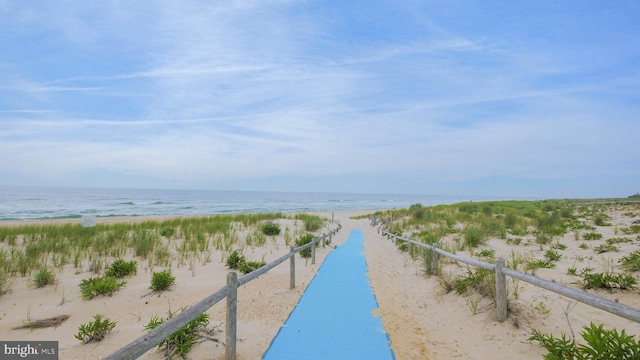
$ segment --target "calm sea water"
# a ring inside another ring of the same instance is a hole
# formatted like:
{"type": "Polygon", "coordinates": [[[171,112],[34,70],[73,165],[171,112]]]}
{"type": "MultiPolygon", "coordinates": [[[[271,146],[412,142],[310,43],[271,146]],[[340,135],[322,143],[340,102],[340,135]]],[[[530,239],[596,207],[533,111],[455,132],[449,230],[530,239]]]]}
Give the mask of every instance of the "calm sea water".
{"type": "Polygon", "coordinates": [[[75,218],[84,215],[94,215],[98,217],[125,216],[155,216],[196,215],[240,213],[291,212],[318,211],[359,210],[403,208],[418,203],[425,205],[449,204],[465,201],[501,200],[496,198],[478,197],[382,194],[303,193],[299,192],[206,191],[202,190],[115,189],[46,187],[14,187],[0,186],[0,219],[38,219],[75,218]]]}

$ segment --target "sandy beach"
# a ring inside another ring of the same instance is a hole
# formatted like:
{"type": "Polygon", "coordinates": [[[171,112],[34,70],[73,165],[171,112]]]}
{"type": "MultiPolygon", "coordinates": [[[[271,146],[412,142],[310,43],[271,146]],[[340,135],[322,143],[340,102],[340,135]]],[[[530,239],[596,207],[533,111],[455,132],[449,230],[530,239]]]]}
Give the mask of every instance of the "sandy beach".
{"type": "MultiPolygon", "coordinates": [[[[445,292],[437,277],[424,275],[421,262],[398,250],[393,242],[381,236],[368,219],[354,220],[352,216],[373,213],[369,211],[334,212],[336,222],[343,227],[332,240],[332,246],[340,246],[347,238],[351,229],[362,229],[365,239],[364,250],[372,286],[379,305],[377,314],[381,316],[397,359],[490,359],[542,358],[543,349],[527,341],[533,329],[560,334],[570,334],[572,329],[578,335],[582,327],[590,322],[601,323],[607,328],[625,329],[630,334],[640,335],[640,325],[583,304],[578,304],[565,316],[565,310],[574,302],[561,296],[520,282],[511,286],[518,286],[519,299],[511,299],[509,320],[501,323],[496,321],[491,301],[487,298],[477,298],[445,292]]],[[[56,274],[58,284],[36,289],[28,286],[29,276],[16,278],[12,291],[0,297],[0,340],[59,340],[60,359],[97,359],[105,356],[145,333],[143,327],[153,315],[165,316],[167,312],[191,305],[224,286],[229,269],[225,266],[222,253],[213,251],[210,262],[173,265],[172,270],[177,279],[176,284],[168,291],[157,294],[149,290],[150,271],[159,271],[160,267],[150,268],[141,260],[137,275],[127,278],[127,285],[110,297],[100,296],[89,301],[80,300],[79,281],[92,275],[87,271],[79,272],[70,264],[56,274]],[[102,342],[84,345],[74,337],[80,325],[92,320],[94,314],[104,314],[118,324],[102,342]],[[60,315],[70,315],[69,319],[55,328],[31,329],[14,329],[28,322],[60,315]]],[[[310,260],[296,257],[296,289],[289,289],[289,267],[285,263],[239,289],[237,359],[259,359],[265,351],[331,249],[319,247],[316,253],[317,261],[313,266],[310,260]]],[[[568,284],[575,281],[566,275],[569,267],[600,266],[601,257],[580,248],[571,235],[561,240],[570,247],[564,252],[575,256],[561,261],[555,269],[539,269],[536,275],[546,279],[568,284]]],[[[247,258],[271,261],[285,254],[289,250],[280,236],[263,247],[245,247],[247,258]]],[[[188,354],[191,359],[223,358],[224,346],[213,341],[203,341],[188,354]]],[[[211,335],[224,342],[224,300],[209,310],[211,335]]],[[[589,291],[600,296],[640,308],[640,298],[637,291],[589,291]]],[[[634,219],[611,213],[613,226],[599,228],[604,240],[614,236],[614,228],[628,225],[634,219]]],[[[485,246],[496,249],[496,256],[508,257],[514,248],[501,239],[490,239],[485,246]]],[[[636,244],[621,244],[621,252],[615,253],[613,261],[637,248],[636,244]]],[[[466,271],[466,265],[450,263],[445,271],[460,273],[466,271]]],[[[144,354],[143,359],[162,359],[164,354],[154,349],[144,354]]],[[[302,224],[293,220],[279,220],[280,225],[294,228],[302,224]]],[[[109,219],[97,221],[139,221],[143,219],[109,219]]],[[[532,247],[526,250],[535,253],[539,249],[532,247]]],[[[468,256],[468,252],[460,251],[457,255],[468,256]]],[[[332,213],[321,213],[329,218],[332,213]]]]}

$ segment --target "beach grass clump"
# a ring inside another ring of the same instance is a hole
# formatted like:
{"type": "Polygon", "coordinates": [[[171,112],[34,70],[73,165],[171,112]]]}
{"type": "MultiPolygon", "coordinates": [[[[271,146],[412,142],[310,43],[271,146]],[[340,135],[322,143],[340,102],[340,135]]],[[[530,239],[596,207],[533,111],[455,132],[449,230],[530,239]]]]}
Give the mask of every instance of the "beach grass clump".
{"type": "Polygon", "coordinates": [[[122,287],[126,285],[126,281],[119,281],[112,277],[96,277],[94,278],[83,279],[79,285],[81,290],[81,298],[84,300],[90,300],[97,296],[102,295],[112,296],[113,293],[117,291],[122,287]]]}
{"type": "Polygon", "coordinates": [[[625,270],[633,272],[640,271],[640,250],[636,250],[627,256],[622,257],[619,261],[621,265],[625,270]]]}
{"type": "Polygon", "coordinates": [[[626,237],[613,237],[615,238],[610,238],[606,240],[606,243],[609,244],[631,243],[634,241],[630,238],[626,237]]]}
{"type": "Polygon", "coordinates": [[[480,268],[473,270],[467,270],[466,274],[457,277],[454,282],[454,288],[457,294],[464,294],[470,288],[474,289],[484,296],[491,298],[495,298],[495,275],[493,271],[482,268],[480,268]]]}
{"type": "Polygon", "coordinates": [[[159,237],[157,233],[146,229],[138,229],[133,234],[132,241],[134,249],[134,253],[136,257],[146,258],[153,250],[155,246],[159,244],[159,237]]]}
{"type": "Polygon", "coordinates": [[[619,230],[621,230],[623,234],[627,235],[638,234],[640,233],[640,225],[630,225],[632,226],[622,228],[619,230]]]}
{"type": "MultiPolygon", "coordinates": [[[[166,359],[171,359],[176,356],[183,358],[190,352],[193,346],[206,336],[206,328],[209,323],[209,315],[203,312],[188,323],[166,338],[158,345],[159,349],[164,350],[166,359]]],[[[145,331],[150,331],[158,327],[176,315],[175,312],[169,311],[168,316],[165,318],[154,315],[144,327],[145,331]]],[[[182,308],[181,311],[183,311],[187,308],[182,308]]]]}
{"type": "Polygon", "coordinates": [[[530,260],[526,262],[526,270],[531,272],[532,275],[535,275],[536,270],[541,268],[548,269],[554,269],[556,266],[556,262],[552,260],[548,260],[534,259],[535,260],[530,260]]]}
{"type": "Polygon", "coordinates": [[[592,323],[584,327],[581,333],[584,344],[578,344],[574,339],[570,339],[564,334],[559,338],[549,334],[543,333],[538,330],[534,330],[528,340],[531,342],[536,341],[542,347],[546,349],[548,353],[544,355],[544,359],[605,359],[628,360],[640,358],[640,345],[635,336],[627,335],[624,329],[619,333],[615,328],[611,330],[605,330],[602,324],[598,325],[592,323]]]}
{"type": "Polygon", "coordinates": [[[45,267],[42,267],[35,273],[33,278],[29,284],[35,287],[40,288],[49,285],[55,284],[56,278],[54,272],[45,267]]]}
{"type": "Polygon", "coordinates": [[[585,290],[593,288],[610,289],[632,290],[637,288],[637,281],[634,276],[626,274],[616,274],[608,272],[596,273],[592,273],[589,271],[584,271],[583,278],[580,283],[585,290]]]}
{"type": "Polygon", "coordinates": [[[0,268],[0,296],[1,296],[11,291],[13,287],[13,281],[9,275],[6,271],[6,270],[1,267],[0,268]]]}
{"type": "Polygon", "coordinates": [[[226,266],[231,269],[239,269],[240,265],[245,262],[246,262],[246,257],[237,250],[234,250],[234,251],[230,253],[226,260],[226,266]]]}
{"type": "MultiPolygon", "coordinates": [[[[314,239],[314,235],[311,233],[306,233],[295,240],[295,246],[298,247],[311,243],[314,239]]],[[[312,253],[311,247],[307,247],[299,252],[300,256],[307,258],[312,256],[311,251],[312,253]]]]}
{"type": "Polygon", "coordinates": [[[236,269],[245,274],[249,273],[262,267],[266,265],[266,262],[262,261],[250,261],[246,259],[246,257],[237,250],[234,250],[227,258],[226,262],[226,266],[232,269],[236,269]]]}
{"type": "Polygon", "coordinates": [[[85,344],[102,341],[106,336],[109,333],[115,328],[116,322],[112,321],[100,314],[96,314],[98,315],[94,315],[94,319],[88,323],[80,325],[78,333],[75,336],[75,338],[81,341],[85,344]]]}
{"type": "Polygon", "coordinates": [[[613,244],[603,244],[593,247],[593,251],[599,254],[609,252],[615,252],[619,251],[619,247],[613,244]]]}
{"type": "Polygon", "coordinates": [[[483,249],[473,254],[475,256],[481,258],[487,259],[491,259],[495,258],[496,251],[494,250],[496,249],[483,249]]]}
{"type": "Polygon", "coordinates": [[[557,211],[550,214],[545,213],[537,217],[537,230],[545,234],[553,235],[558,236],[564,235],[567,231],[567,226],[564,220],[557,211]]]}
{"type": "Polygon", "coordinates": [[[269,222],[264,223],[261,227],[262,232],[264,235],[273,236],[279,235],[281,231],[280,226],[276,223],[271,221],[267,221],[269,222]]]}
{"type": "Polygon", "coordinates": [[[240,264],[240,265],[238,269],[240,271],[244,274],[247,274],[256,270],[266,265],[266,262],[262,261],[245,261],[240,264]]]}
{"type": "Polygon", "coordinates": [[[171,227],[165,227],[160,230],[160,235],[164,237],[169,238],[173,237],[177,232],[175,228],[171,227]]]}
{"type": "Polygon", "coordinates": [[[544,257],[549,261],[554,261],[552,262],[559,261],[562,257],[562,255],[560,253],[553,249],[549,249],[545,252],[544,257]]]}
{"type": "Polygon", "coordinates": [[[422,270],[425,275],[429,275],[434,274],[434,265],[433,260],[436,255],[437,257],[437,253],[434,252],[432,248],[423,248],[422,251],[421,261],[422,265],[422,270]]]}
{"type": "Polygon", "coordinates": [[[600,214],[596,214],[593,218],[593,221],[596,226],[611,226],[611,223],[607,222],[609,219],[609,218],[606,214],[602,213],[598,213],[600,214]]]}
{"type": "Polygon", "coordinates": [[[586,240],[599,240],[603,238],[602,234],[595,232],[590,232],[588,233],[584,233],[583,235],[583,239],[586,240]]]}
{"type": "Polygon", "coordinates": [[[171,269],[167,269],[157,272],[153,272],[152,275],[150,289],[158,292],[167,290],[174,284],[176,279],[173,275],[171,269]]]}
{"type": "Polygon", "coordinates": [[[320,216],[307,214],[299,214],[295,215],[295,220],[302,220],[304,223],[305,230],[309,232],[314,232],[320,229],[324,224],[324,220],[320,216]]]}
{"type": "Polygon", "coordinates": [[[120,278],[137,273],[137,263],[135,260],[127,261],[123,259],[117,259],[107,268],[105,272],[105,276],[117,278],[120,278]]]}
{"type": "Polygon", "coordinates": [[[484,229],[477,225],[468,225],[463,229],[464,244],[469,248],[474,248],[484,243],[487,239],[487,235],[484,229]]]}

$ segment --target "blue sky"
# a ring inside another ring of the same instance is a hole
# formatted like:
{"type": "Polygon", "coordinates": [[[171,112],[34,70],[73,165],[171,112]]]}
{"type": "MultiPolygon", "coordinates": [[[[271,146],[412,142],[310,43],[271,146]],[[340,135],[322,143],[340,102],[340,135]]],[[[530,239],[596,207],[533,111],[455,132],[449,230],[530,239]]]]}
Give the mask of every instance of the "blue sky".
{"type": "Polygon", "coordinates": [[[640,5],[637,1],[268,1],[0,1],[0,185],[271,190],[555,197],[625,197],[640,191],[640,5]]]}

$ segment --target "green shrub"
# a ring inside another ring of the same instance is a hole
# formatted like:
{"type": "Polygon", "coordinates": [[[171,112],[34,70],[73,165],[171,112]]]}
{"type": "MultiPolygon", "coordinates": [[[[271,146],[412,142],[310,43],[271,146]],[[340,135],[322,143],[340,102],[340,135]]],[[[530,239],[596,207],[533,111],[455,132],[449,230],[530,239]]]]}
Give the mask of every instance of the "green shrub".
{"type": "Polygon", "coordinates": [[[535,329],[529,341],[538,341],[540,346],[546,349],[548,353],[544,355],[544,359],[551,360],[569,360],[598,359],[605,360],[609,359],[614,360],[628,360],[640,358],[640,345],[634,336],[626,335],[624,328],[619,334],[616,329],[610,330],[605,330],[602,324],[597,326],[590,322],[590,326],[584,326],[581,336],[585,340],[585,344],[576,344],[576,342],[567,338],[563,333],[559,339],[550,334],[545,334],[535,329]]]}
{"type": "Polygon", "coordinates": [[[80,286],[82,295],[81,296],[83,300],[90,300],[95,297],[99,295],[106,295],[111,296],[114,292],[119,290],[122,287],[126,285],[126,281],[118,281],[112,277],[97,277],[95,278],[83,279],[79,285],[80,286]]]}
{"type": "Polygon", "coordinates": [[[526,263],[526,269],[529,270],[533,270],[543,268],[552,269],[556,267],[556,265],[554,261],[548,260],[534,260],[526,263]]]}
{"type": "Polygon", "coordinates": [[[513,213],[508,213],[504,218],[504,222],[505,226],[509,229],[513,229],[518,223],[519,220],[517,215],[513,213]]]}
{"type": "MultiPolygon", "coordinates": [[[[186,355],[191,349],[202,337],[202,333],[206,332],[206,327],[209,323],[209,315],[203,312],[174,333],[163,340],[157,347],[164,350],[166,358],[170,359],[177,355],[186,359],[186,355]]],[[[175,316],[175,313],[170,311],[165,319],[154,315],[147,325],[143,328],[149,332],[175,316]]],[[[186,310],[183,307],[182,311],[186,310]]]]}
{"type": "Polygon", "coordinates": [[[621,229],[622,232],[627,235],[636,234],[640,233],[640,225],[631,225],[630,227],[621,229]]]}
{"type": "Polygon", "coordinates": [[[129,275],[137,273],[137,262],[132,260],[133,261],[128,261],[121,259],[117,259],[109,266],[105,272],[105,276],[119,278],[129,275]]]}
{"type": "Polygon", "coordinates": [[[88,323],[80,325],[78,333],[74,337],[86,344],[94,342],[98,342],[104,339],[109,332],[114,329],[117,323],[106,318],[102,315],[99,314],[94,316],[94,320],[88,323]]]}
{"type": "Polygon", "coordinates": [[[318,217],[309,217],[304,220],[305,230],[310,232],[314,232],[318,230],[323,226],[324,222],[318,217]]]}
{"type": "Polygon", "coordinates": [[[542,245],[550,243],[552,240],[552,236],[549,234],[544,232],[538,231],[535,235],[535,242],[542,245]]]}
{"type": "Polygon", "coordinates": [[[240,265],[238,269],[239,270],[244,274],[246,274],[258,269],[266,265],[266,262],[262,261],[245,261],[240,264],[240,265]]]}
{"type": "Polygon", "coordinates": [[[299,214],[295,216],[296,219],[300,219],[304,222],[305,230],[310,232],[314,232],[318,230],[323,226],[324,222],[322,218],[316,215],[303,214],[299,214]]]}
{"type": "Polygon", "coordinates": [[[616,238],[610,238],[606,240],[607,244],[614,244],[625,243],[629,243],[633,242],[633,240],[629,238],[623,237],[618,237],[616,238]]]}
{"type": "Polygon", "coordinates": [[[595,225],[598,226],[611,226],[611,224],[609,223],[607,223],[608,218],[609,217],[604,214],[599,214],[595,216],[593,220],[595,225]]]}
{"type": "Polygon", "coordinates": [[[483,258],[494,258],[495,256],[495,249],[484,249],[480,251],[473,254],[475,256],[483,258]]]}
{"type": "Polygon", "coordinates": [[[153,272],[151,282],[150,289],[157,291],[164,291],[168,289],[175,283],[175,278],[172,274],[171,269],[166,269],[159,272],[153,272]]]}
{"type": "Polygon", "coordinates": [[[615,245],[611,244],[602,244],[593,248],[593,251],[600,254],[600,253],[611,252],[615,252],[619,250],[619,247],[615,245]]]}
{"type": "Polygon", "coordinates": [[[627,290],[637,289],[636,285],[637,281],[633,276],[625,274],[600,273],[596,273],[584,272],[582,284],[584,289],[597,288],[611,289],[616,288],[627,290]]]}
{"type": "Polygon", "coordinates": [[[463,230],[464,242],[467,247],[472,248],[476,247],[486,241],[487,236],[481,227],[473,225],[468,226],[463,230]]]}
{"type": "Polygon", "coordinates": [[[481,268],[479,268],[474,271],[467,270],[467,274],[459,276],[454,280],[454,288],[457,294],[462,294],[466,292],[469,287],[473,287],[484,296],[495,298],[495,274],[493,271],[481,268]]]}
{"type": "Polygon", "coordinates": [[[43,286],[54,284],[55,282],[55,274],[50,270],[44,267],[38,270],[34,275],[34,277],[31,282],[31,286],[32,285],[38,288],[45,287],[43,286]]]}
{"type": "Polygon", "coordinates": [[[602,234],[594,232],[589,232],[591,233],[587,233],[583,234],[583,239],[586,240],[598,240],[602,238],[602,234]]]}
{"type": "MultiPolygon", "coordinates": [[[[295,243],[296,247],[299,247],[307,244],[313,241],[314,237],[314,235],[310,233],[306,233],[308,234],[303,235],[297,239],[296,239],[295,243]]],[[[309,247],[305,249],[300,251],[300,255],[303,257],[311,257],[311,247],[309,247]]]]}
{"type": "Polygon", "coordinates": [[[562,257],[563,256],[556,251],[552,249],[550,249],[545,252],[545,258],[550,261],[559,261],[562,257]]]}
{"type": "Polygon", "coordinates": [[[174,228],[162,228],[160,231],[160,235],[168,238],[174,236],[176,233],[176,229],[174,228]]]}
{"type": "Polygon", "coordinates": [[[227,258],[226,262],[226,266],[231,269],[239,269],[242,264],[246,261],[245,257],[238,250],[234,250],[227,258]]]}
{"type": "Polygon", "coordinates": [[[273,222],[268,222],[262,225],[262,232],[266,235],[272,236],[279,235],[281,231],[280,226],[277,224],[273,222]]]}
{"type": "Polygon", "coordinates": [[[640,250],[636,250],[629,255],[621,258],[619,261],[622,265],[622,267],[628,271],[640,271],[640,250]]]}

